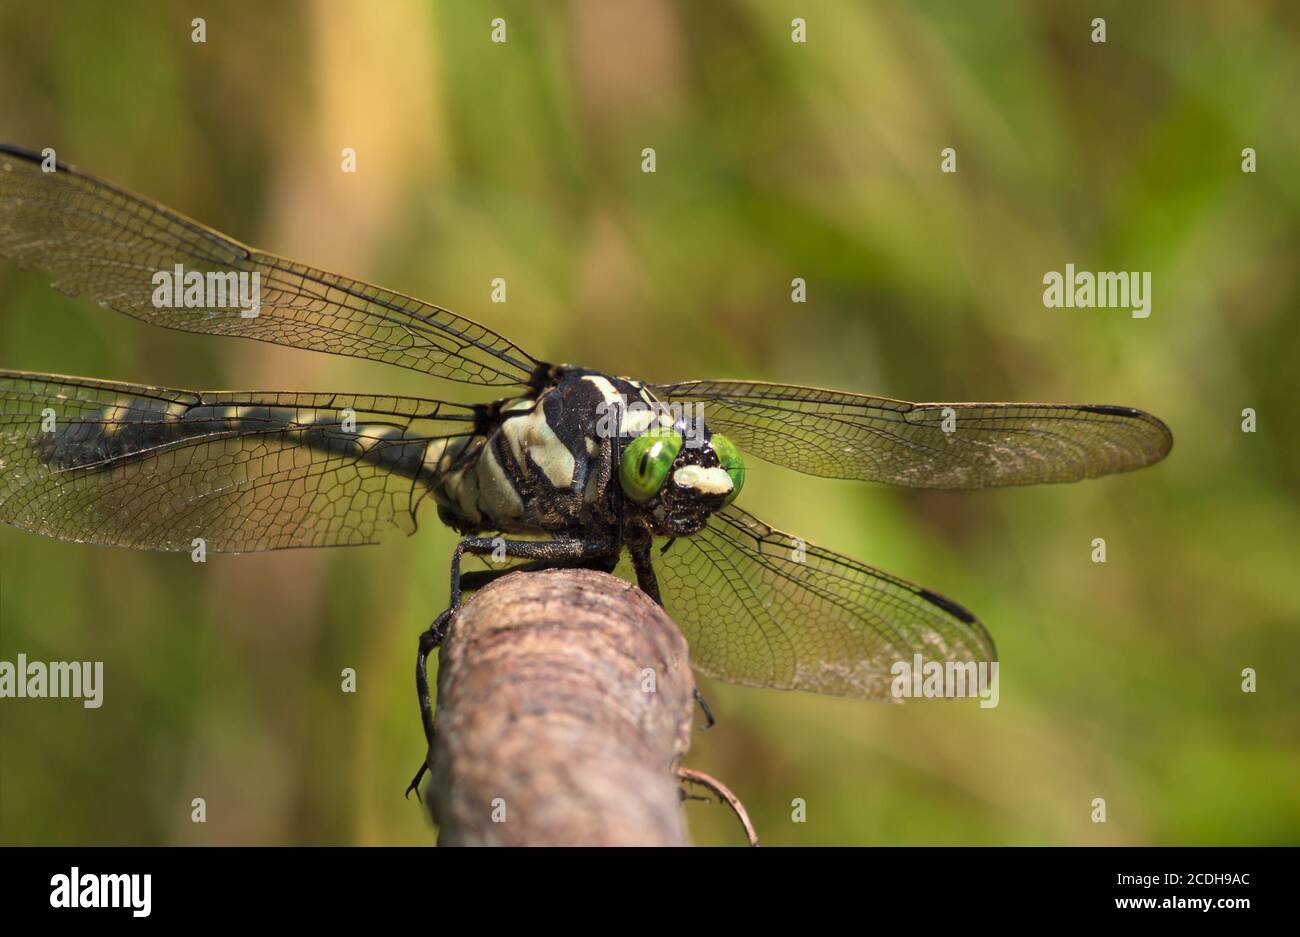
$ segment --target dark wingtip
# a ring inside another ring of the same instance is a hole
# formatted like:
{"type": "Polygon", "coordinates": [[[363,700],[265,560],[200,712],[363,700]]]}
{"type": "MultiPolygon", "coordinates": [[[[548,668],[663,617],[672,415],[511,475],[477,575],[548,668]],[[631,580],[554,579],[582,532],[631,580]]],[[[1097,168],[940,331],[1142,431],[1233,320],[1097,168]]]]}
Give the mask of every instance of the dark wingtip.
{"type": "Polygon", "coordinates": [[[966,625],[970,627],[974,637],[981,646],[979,654],[975,659],[998,660],[998,652],[992,636],[976,616],[963,606],[944,596],[924,588],[918,588],[917,593],[919,597],[942,609],[966,625]]]}
{"type": "Polygon", "coordinates": [[[975,624],[979,621],[969,610],[957,603],[939,594],[921,587],[918,594],[927,601],[943,609],[966,624],[975,624]]]}
{"type": "MultiPolygon", "coordinates": [[[[45,158],[41,153],[15,144],[0,142],[0,154],[6,154],[31,163],[41,164],[45,158]]],[[[56,166],[59,171],[70,171],[73,167],[56,158],[56,166]]]]}
{"type": "Polygon", "coordinates": [[[1142,417],[1149,416],[1145,412],[1136,408],[1113,405],[1085,405],[1078,408],[1084,411],[1110,415],[1129,417],[1142,417]]]}
{"type": "Polygon", "coordinates": [[[1152,460],[1143,464],[1148,465],[1161,460],[1169,454],[1173,447],[1174,439],[1172,432],[1165,422],[1151,414],[1138,408],[1114,405],[1082,405],[1078,409],[1085,412],[1089,412],[1138,420],[1149,424],[1155,428],[1163,435],[1164,445],[1152,460]]]}
{"type": "Polygon", "coordinates": [[[0,142],[0,152],[35,162],[40,161],[41,157],[39,153],[17,145],[8,143],[0,142]]]}

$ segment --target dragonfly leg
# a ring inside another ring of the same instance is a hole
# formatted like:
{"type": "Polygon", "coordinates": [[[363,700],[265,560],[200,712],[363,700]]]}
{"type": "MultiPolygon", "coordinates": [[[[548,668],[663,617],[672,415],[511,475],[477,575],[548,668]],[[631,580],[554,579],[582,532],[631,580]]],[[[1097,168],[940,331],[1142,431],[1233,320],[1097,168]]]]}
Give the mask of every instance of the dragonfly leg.
{"type": "Polygon", "coordinates": [[[461,540],[453,552],[451,564],[451,612],[459,607],[462,587],[461,558],[465,552],[477,555],[490,554],[499,549],[505,556],[535,561],[530,566],[541,568],[552,566],[581,566],[597,560],[617,562],[617,543],[606,539],[579,540],[570,539],[534,541],[479,537],[468,537],[461,540]]]}
{"type": "MultiPolygon", "coordinates": [[[[628,545],[638,580],[638,586],[657,603],[663,605],[650,553],[651,541],[649,537],[642,539],[634,539],[628,545]]],[[[703,730],[708,730],[715,725],[716,721],[705,699],[697,687],[693,691],[695,701],[699,706],[706,720],[703,730]]],[[[659,551],[665,554],[676,540],[672,537],[659,551]]]]}
{"type": "Polygon", "coordinates": [[[432,705],[427,673],[427,659],[432,650],[441,644],[452,609],[448,609],[438,616],[430,627],[420,635],[418,649],[416,669],[417,690],[422,722],[427,744],[426,759],[420,766],[405,792],[404,796],[409,797],[410,792],[415,791],[418,800],[420,796],[418,787],[419,783],[429,767],[429,758],[433,748],[435,729],[432,705]]]}
{"type": "Polygon", "coordinates": [[[659,605],[663,605],[652,561],[650,555],[651,539],[648,535],[628,542],[628,547],[632,560],[638,583],[638,587],[659,605]]]}
{"type": "Polygon", "coordinates": [[[461,591],[475,591],[484,587],[499,578],[513,572],[532,572],[549,569],[576,568],[588,568],[610,573],[617,565],[618,555],[612,554],[606,557],[598,557],[592,560],[562,561],[538,560],[512,568],[463,571],[461,575],[461,591]]]}
{"type": "Polygon", "coordinates": [[[605,540],[510,541],[497,538],[469,537],[461,540],[453,552],[451,567],[451,606],[439,614],[429,628],[420,635],[416,668],[417,693],[427,746],[426,757],[405,791],[407,797],[414,790],[419,799],[418,784],[429,769],[435,733],[433,709],[427,673],[427,657],[445,639],[452,615],[459,608],[463,583],[460,558],[467,552],[478,555],[492,552],[500,548],[509,556],[534,560],[526,567],[577,566],[599,560],[600,567],[612,569],[617,562],[617,543],[605,540]]]}
{"type": "Polygon", "coordinates": [[[693,691],[694,698],[701,710],[706,720],[706,722],[701,731],[706,731],[715,725],[716,721],[705,699],[697,686],[693,691]]]}

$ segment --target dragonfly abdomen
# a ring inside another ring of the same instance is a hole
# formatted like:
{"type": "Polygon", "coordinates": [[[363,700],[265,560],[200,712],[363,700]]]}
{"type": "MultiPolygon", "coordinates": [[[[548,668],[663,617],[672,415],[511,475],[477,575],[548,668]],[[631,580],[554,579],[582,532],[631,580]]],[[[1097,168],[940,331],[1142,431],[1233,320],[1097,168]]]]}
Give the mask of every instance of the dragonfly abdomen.
{"type": "Polygon", "coordinates": [[[269,406],[197,406],[182,402],[152,401],[144,405],[138,400],[126,399],[105,409],[100,418],[63,422],[38,435],[31,445],[38,462],[57,471],[114,463],[122,465],[158,456],[169,447],[205,439],[220,447],[224,440],[237,441],[243,450],[259,437],[268,455],[288,447],[298,447],[364,462],[413,479],[421,476],[427,439],[411,435],[404,427],[393,424],[350,424],[335,411],[269,406]]]}

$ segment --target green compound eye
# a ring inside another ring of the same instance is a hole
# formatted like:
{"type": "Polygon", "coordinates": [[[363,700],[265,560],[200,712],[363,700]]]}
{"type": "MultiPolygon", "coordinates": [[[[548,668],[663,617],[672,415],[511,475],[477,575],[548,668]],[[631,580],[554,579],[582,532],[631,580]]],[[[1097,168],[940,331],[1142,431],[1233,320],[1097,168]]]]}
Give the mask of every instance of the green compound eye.
{"type": "Polygon", "coordinates": [[[711,444],[720,461],[721,465],[728,473],[732,481],[733,486],[724,503],[729,504],[737,497],[743,486],[745,474],[743,459],[738,449],[732,441],[720,434],[713,434],[711,438],[711,444]]]}
{"type": "Polygon", "coordinates": [[[619,471],[621,487],[629,499],[642,504],[654,497],[660,490],[683,444],[682,436],[674,431],[651,431],[634,439],[623,451],[619,471]]]}

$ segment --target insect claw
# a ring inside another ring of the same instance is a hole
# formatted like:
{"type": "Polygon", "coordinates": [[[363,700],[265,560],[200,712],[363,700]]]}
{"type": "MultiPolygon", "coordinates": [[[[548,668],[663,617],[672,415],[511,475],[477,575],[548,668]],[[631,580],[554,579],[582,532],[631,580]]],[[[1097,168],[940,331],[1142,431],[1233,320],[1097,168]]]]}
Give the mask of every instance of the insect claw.
{"type": "Polygon", "coordinates": [[[420,766],[420,767],[404,793],[404,799],[409,799],[410,793],[415,792],[418,802],[423,803],[419,788],[419,783],[428,769],[427,761],[420,766]]]}
{"type": "Polygon", "coordinates": [[[697,687],[693,691],[694,698],[705,716],[706,722],[701,731],[706,731],[714,726],[716,722],[707,703],[697,687]]]}

